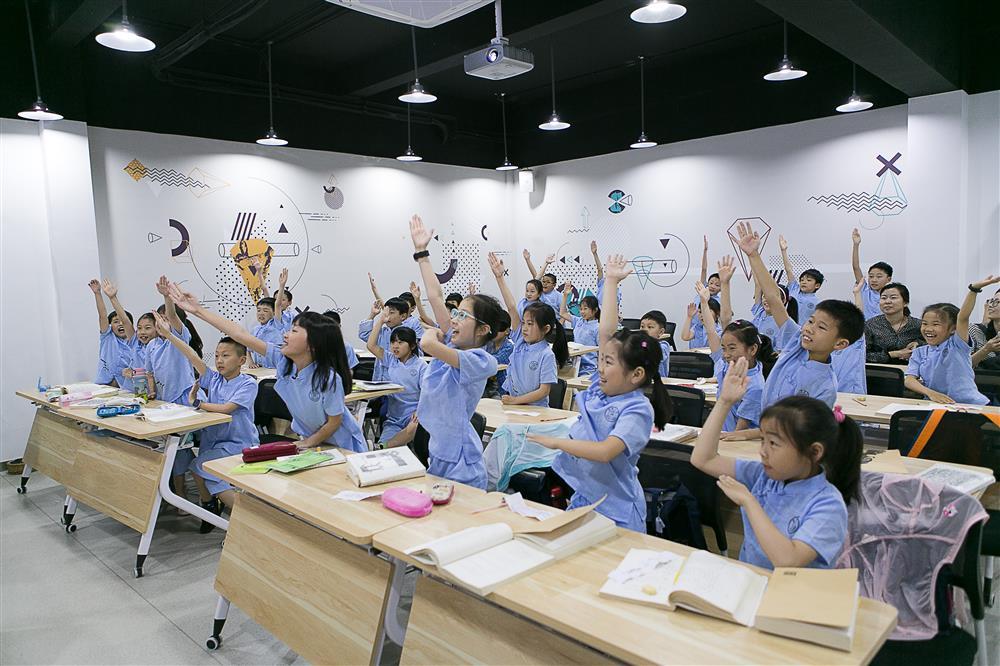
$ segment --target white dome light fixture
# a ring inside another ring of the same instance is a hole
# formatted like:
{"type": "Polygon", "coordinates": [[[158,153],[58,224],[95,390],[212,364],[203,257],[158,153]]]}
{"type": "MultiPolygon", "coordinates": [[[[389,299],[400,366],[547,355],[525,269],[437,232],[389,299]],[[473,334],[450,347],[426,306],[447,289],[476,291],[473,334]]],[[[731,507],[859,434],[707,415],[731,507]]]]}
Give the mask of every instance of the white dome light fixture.
{"type": "Polygon", "coordinates": [[[807,71],[802,69],[795,68],[788,56],[788,40],[787,21],[783,21],[783,56],[776,69],[762,77],[768,81],[786,81],[801,78],[807,76],[807,71]]]}
{"type": "Polygon", "coordinates": [[[409,104],[416,103],[420,104],[433,102],[437,100],[436,96],[426,91],[420,82],[418,75],[417,54],[415,36],[415,28],[411,25],[411,36],[413,52],[414,70],[414,81],[408,88],[406,92],[398,97],[399,100],[409,104]]]}
{"type": "Polygon", "coordinates": [[[505,107],[505,93],[499,93],[499,96],[501,103],[503,130],[504,152],[504,162],[499,166],[495,167],[495,170],[500,171],[507,171],[519,169],[509,159],[508,154],[507,133],[505,107]]]}
{"type": "Polygon", "coordinates": [[[635,149],[651,148],[657,145],[657,142],[648,139],[644,130],[645,107],[644,90],[644,56],[639,56],[640,71],[641,123],[641,131],[637,140],[630,145],[630,148],[635,149]]]}
{"type": "Polygon", "coordinates": [[[538,125],[539,129],[550,131],[555,131],[569,128],[571,124],[560,119],[556,112],[555,95],[554,55],[554,51],[550,47],[550,62],[551,84],[552,108],[552,113],[548,120],[538,125]]]}
{"type": "Polygon", "coordinates": [[[272,73],[272,63],[271,56],[272,42],[268,41],[268,47],[267,51],[268,57],[267,63],[268,73],[268,95],[269,117],[269,130],[265,136],[256,140],[257,144],[269,146],[283,146],[288,144],[288,141],[279,137],[275,131],[273,119],[273,96],[272,73]]]}
{"type": "Polygon", "coordinates": [[[835,110],[842,113],[849,113],[861,111],[869,109],[874,106],[872,102],[863,100],[856,92],[856,64],[852,63],[852,93],[847,102],[836,107],[835,110]]]}
{"type": "Polygon", "coordinates": [[[687,12],[686,8],[682,5],[666,0],[650,0],[647,5],[631,12],[630,17],[633,21],[649,24],[669,22],[680,18],[687,12]]]}
{"type": "Polygon", "coordinates": [[[36,93],[36,101],[28,109],[18,112],[18,116],[25,119],[37,121],[55,121],[63,119],[63,116],[48,109],[41,96],[35,48],[28,1],[25,0],[24,3],[32,61],[33,70],[36,93]]]}
{"type": "Polygon", "coordinates": [[[122,7],[122,20],[118,27],[112,31],[103,32],[95,37],[96,41],[103,46],[116,50],[127,52],[147,52],[156,48],[155,43],[133,31],[127,15],[127,0],[123,0],[122,7]]]}
{"type": "Polygon", "coordinates": [[[412,148],[411,137],[411,129],[410,106],[407,104],[407,147],[405,152],[401,155],[396,157],[397,160],[404,162],[411,162],[422,161],[423,158],[415,153],[412,148]]]}

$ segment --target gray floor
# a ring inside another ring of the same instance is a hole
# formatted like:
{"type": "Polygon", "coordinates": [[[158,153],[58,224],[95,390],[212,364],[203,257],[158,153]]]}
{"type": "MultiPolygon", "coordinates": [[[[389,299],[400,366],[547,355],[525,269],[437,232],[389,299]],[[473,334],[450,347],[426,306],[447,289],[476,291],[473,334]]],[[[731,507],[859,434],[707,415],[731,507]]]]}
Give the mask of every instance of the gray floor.
{"type": "MultiPolygon", "coordinates": [[[[210,653],[203,648],[210,631],[217,596],[212,587],[223,536],[219,529],[208,535],[197,534],[198,520],[178,516],[172,506],[162,509],[142,580],[131,577],[139,535],[131,530],[81,505],[74,522],[80,527],[74,534],[66,534],[59,523],[64,495],[62,487],[43,476],[33,475],[26,495],[16,495],[17,477],[0,472],[0,664],[299,664],[305,661],[234,607],[229,612],[222,649],[210,653]]],[[[1000,663],[1000,602],[987,613],[986,626],[992,663],[1000,663]]],[[[399,647],[388,644],[381,664],[398,664],[399,647]]]]}
{"type": "MultiPolygon", "coordinates": [[[[219,529],[208,535],[198,535],[199,520],[178,516],[174,508],[163,505],[142,579],[133,579],[132,573],[139,534],[80,504],[74,521],[79,527],[75,534],[67,534],[59,523],[64,495],[63,488],[42,475],[32,475],[26,496],[15,494],[17,477],[0,474],[0,664],[302,664],[304,660],[233,606],[223,632],[224,646],[212,653],[203,648],[210,633],[217,596],[212,586],[224,535],[219,529]]],[[[388,644],[382,663],[398,663],[399,648],[388,644]]]]}

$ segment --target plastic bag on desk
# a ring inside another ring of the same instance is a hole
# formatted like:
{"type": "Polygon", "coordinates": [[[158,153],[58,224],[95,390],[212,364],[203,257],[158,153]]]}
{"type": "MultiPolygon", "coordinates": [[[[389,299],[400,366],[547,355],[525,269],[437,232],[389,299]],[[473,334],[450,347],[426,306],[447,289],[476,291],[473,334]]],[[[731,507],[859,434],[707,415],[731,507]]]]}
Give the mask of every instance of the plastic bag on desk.
{"type": "Polygon", "coordinates": [[[568,438],[569,426],[564,423],[550,424],[510,424],[499,427],[494,433],[483,454],[488,478],[487,490],[506,491],[512,476],[525,469],[550,467],[554,458],[558,454],[558,450],[550,449],[526,439],[529,428],[531,433],[560,438],[568,438]]]}

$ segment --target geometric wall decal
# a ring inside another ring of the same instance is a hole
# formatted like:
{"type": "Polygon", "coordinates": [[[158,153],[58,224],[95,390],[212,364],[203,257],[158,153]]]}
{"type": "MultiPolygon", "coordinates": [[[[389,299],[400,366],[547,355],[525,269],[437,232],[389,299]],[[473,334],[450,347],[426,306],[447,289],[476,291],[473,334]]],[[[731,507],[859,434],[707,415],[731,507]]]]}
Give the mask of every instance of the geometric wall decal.
{"type": "Polygon", "coordinates": [[[623,212],[627,206],[632,205],[633,201],[632,195],[626,195],[621,189],[616,189],[608,194],[608,197],[612,202],[608,209],[612,214],[619,214],[623,212]]]}
{"type": "Polygon", "coordinates": [[[169,221],[169,226],[177,230],[180,235],[180,242],[175,246],[171,248],[171,253],[172,257],[177,257],[181,255],[189,248],[190,242],[190,235],[186,227],[180,222],[171,218],[169,221]]]}
{"type": "Polygon", "coordinates": [[[585,205],[582,209],[580,214],[581,218],[581,224],[579,228],[572,228],[567,231],[570,233],[590,233],[590,213],[587,207],[585,205]]]}
{"type": "Polygon", "coordinates": [[[771,227],[761,217],[751,217],[747,218],[739,218],[734,221],[727,230],[727,234],[733,247],[735,255],[739,261],[748,282],[750,281],[752,273],[746,257],[740,249],[737,240],[737,228],[740,223],[749,224],[752,230],[758,234],[760,239],[759,251],[763,251],[767,241],[771,232],[771,227]]]}
{"type": "Polygon", "coordinates": [[[657,239],[661,250],[656,256],[642,255],[634,257],[631,262],[640,286],[643,290],[649,285],[665,288],[674,286],[681,282],[687,276],[690,266],[690,253],[683,240],[672,234],[663,234],[657,239]]]}
{"type": "Polygon", "coordinates": [[[201,197],[212,193],[230,184],[196,167],[191,170],[187,175],[173,169],[168,168],[148,167],[134,157],[123,169],[136,183],[145,180],[157,193],[161,187],[171,187],[184,188],[196,197],[201,197]]]}

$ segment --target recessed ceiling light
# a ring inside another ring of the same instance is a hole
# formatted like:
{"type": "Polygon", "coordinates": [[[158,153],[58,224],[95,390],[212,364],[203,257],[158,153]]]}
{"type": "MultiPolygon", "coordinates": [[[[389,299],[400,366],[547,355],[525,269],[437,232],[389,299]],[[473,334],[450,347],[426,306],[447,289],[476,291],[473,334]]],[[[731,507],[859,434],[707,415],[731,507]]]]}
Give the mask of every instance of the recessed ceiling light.
{"type": "Polygon", "coordinates": [[[644,23],[661,23],[675,20],[683,16],[687,12],[686,8],[682,5],[670,2],[666,0],[651,0],[647,5],[631,12],[630,16],[633,21],[644,23]]]}

